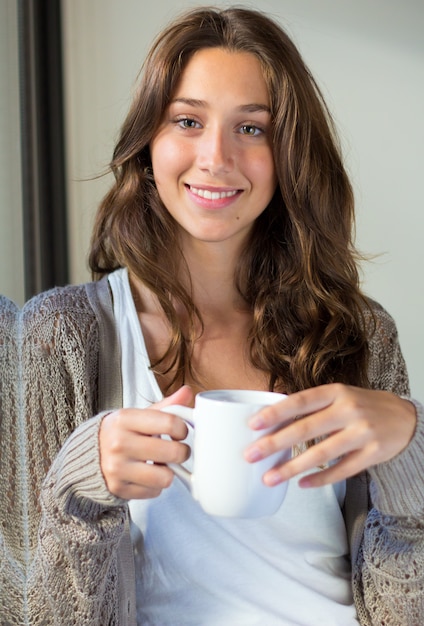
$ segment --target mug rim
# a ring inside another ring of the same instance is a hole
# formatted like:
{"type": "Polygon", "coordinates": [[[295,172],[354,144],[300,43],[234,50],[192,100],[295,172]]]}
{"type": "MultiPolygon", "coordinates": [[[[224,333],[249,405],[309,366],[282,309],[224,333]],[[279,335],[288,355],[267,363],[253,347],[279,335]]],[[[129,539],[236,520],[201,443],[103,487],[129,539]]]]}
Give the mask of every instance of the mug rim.
{"type": "Polygon", "coordinates": [[[273,404],[287,397],[287,394],[285,394],[278,392],[259,390],[241,389],[215,389],[213,390],[207,390],[199,392],[196,396],[196,398],[203,399],[219,403],[219,402],[224,403],[244,404],[248,405],[253,404],[273,404]]]}

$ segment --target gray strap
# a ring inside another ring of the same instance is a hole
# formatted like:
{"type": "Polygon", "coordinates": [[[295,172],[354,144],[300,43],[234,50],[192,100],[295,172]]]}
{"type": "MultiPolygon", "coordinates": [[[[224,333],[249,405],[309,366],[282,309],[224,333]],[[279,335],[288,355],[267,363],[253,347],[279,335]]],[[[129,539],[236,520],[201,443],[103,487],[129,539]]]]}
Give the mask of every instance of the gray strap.
{"type": "Polygon", "coordinates": [[[364,471],[359,474],[346,480],[346,493],[344,509],[344,515],[348,538],[350,546],[352,567],[354,567],[362,540],[363,536],[366,518],[370,507],[369,494],[369,477],[367,472],[364,471]]]}
{"type": "Polygon", "coordinates": [[[107,276],[100,280],[89,283],[85,286],[88,298],[98,320],[100,345],[99,356],[99,372],[98,411],[121,408],[123,399],[120,347],[114,317],[112,296],[107,276]]]}
{"type": "MultiPolygon", "coordinates": [[[[120,345],[118,338],[113,310],[113,300],[107,275],[100,280],[86,284],[86,291],[98,322],[100,347],[99,352],[99,371],[98,412],[122,407],[123,396],[120,345]]],[[[124,532],[120,541],[118,553],[119,583],[119,622],[120,626],[136,626],[135,572],[134,559],[129,527],[129,518],[127,514],[126,523],[126,532],[124,532]]]]}

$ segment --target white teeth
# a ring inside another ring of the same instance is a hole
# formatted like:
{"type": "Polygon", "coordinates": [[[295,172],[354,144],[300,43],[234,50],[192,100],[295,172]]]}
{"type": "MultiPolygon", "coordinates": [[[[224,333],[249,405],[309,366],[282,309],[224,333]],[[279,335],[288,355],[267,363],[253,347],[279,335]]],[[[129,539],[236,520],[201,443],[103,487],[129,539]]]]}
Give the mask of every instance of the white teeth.
{"type": "Polygon", "coordinates": [[[223,198],[233,197],[237,192],[237,190],[226,191],[222,192],[213,192],[209,190],[194,187],[190,186],[190,189],[192,193],[206,199],[215,200],[223,198]]]}

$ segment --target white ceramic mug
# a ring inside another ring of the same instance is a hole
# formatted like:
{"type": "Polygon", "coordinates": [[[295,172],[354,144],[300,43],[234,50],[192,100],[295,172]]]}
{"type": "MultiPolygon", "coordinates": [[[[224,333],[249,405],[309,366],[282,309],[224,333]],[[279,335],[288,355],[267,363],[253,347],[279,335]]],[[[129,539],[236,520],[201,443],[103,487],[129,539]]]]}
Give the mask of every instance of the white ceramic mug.
{"type": "Polygon", "coordinates": [[[248,463],[242,454],[248,445],[273,429],[254,431],[247,426],[249,418],[266,406],[279,402],[287,396],[278,393],[246,390],[215,390],[202,392],[196,396],[194,409],[177,405],[168,406],[162,410],[180,417],[194,429],[193,473],[179,465],[169,465],[189,489],[193,496],[207,513],[218,516],[248,518],[272,515],[278,510],[284,499],[287,488],[287,482],[270,488],[264,484],[262,478],[265,472],[277,464],[290,458],[292,450],[284,450],[256,463],[248,463]]]}

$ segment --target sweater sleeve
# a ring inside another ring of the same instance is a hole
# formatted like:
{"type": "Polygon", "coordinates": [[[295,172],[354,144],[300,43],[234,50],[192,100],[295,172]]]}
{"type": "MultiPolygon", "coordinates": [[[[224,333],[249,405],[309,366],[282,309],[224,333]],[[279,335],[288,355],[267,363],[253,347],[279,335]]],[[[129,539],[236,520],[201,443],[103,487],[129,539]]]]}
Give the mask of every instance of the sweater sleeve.
{"type": "MultiPolygon", "coordinates": [[[[124,616],[127,599],[121,588],[123,578],[121,570],[122,554],[127,554],[128,522],[127,504],[108,492],[100,470],[98,440],[98,433],[103,413],[98,414],[99,326],[83,287],[69,287],[48,292],[27,303],[24,309],[22,349],[24,373],[24,408],[26,423],[26,449],[27,549],[28,553],[27,598],[23,623],[30,623],[35,626],[73,624],[80,626],[120,626],[131,622],[124,616]]],[[[131,567],[131,558],[125,562],[131,567]]]]}
{"type": "MultiPolygon", "coordinates": [[[[103,414],[90,419],[75,430],[62,447],[44,481],[41,493],[41,517],[37,548],[29,576],[29,610],[33,616],[43,607],[43,620],[39,623],[66,624],[70,614],[78,625],[120,624],[118,596],[119,579],[119,555],[121,541],[125,542],[128,514],[126,503],[108,492],[100,470],[98,448],[98,431],[103,414]]],[[[120,604],[126,602],[120,597],[120,604]]]]}
{"type": "MultiPolygon", "coordinates": [[[[359,551],[357,563],[353,567],[355,598],[361,624],[393,626],[416,626],[424,622],[424,502],[423,498],[424,488],[424,408],[421,403],[414,401],[417,414],[417,426],[411,442],[400,454],[386,463],[369,468],[371,505],[365,525],[362,543],[359,551]]],[[[389,315],[379,307],[376,311],[376,330],[371,341],[372,358],[370,366],[372,386],[377,389],[385,389],[407,398],[409,393],[407,373],[398,340],[395,324],[389,315]]]]}

